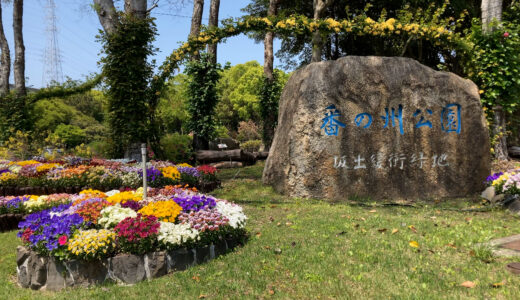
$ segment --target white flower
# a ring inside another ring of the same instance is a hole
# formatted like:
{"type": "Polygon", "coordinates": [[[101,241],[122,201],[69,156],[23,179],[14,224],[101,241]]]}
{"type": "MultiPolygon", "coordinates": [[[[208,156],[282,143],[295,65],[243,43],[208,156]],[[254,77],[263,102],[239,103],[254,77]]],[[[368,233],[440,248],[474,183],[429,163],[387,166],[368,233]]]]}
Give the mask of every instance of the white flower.
{"type": "Polygon", "coordinates": [[[23,204],[28,212],[32,212],[36,210],[40,207],[46,204],[46,199],[47,201],[48,196],[40,196],[36,198],[31,197],[28,201],[24,202],[23,203],[23,204]]]}
{"type": "Polygon", "coordinates": [[[247,216],[243,212],[243,210],[241,206],[222,200],[217,200],[216,208],[219,213],[226,217],[229,221],[229,225],[234,228],[244,228],[247,218],[247,216]]]}
{"type": "Polygon", "coordinates": [[[121,192],[118,190],[110,190],[112,191],[105,192],[105,195],[108,197],[112,196],[121,192]]]}
{"type": "Polygon", "coordinates": [[[163,244],[175,246],[180,245],[190,240],[200,240],[199,231],[191,228],[189,224],[177,224],[166,222],[160,222],[160,226],[159,230],[158,241],[163,244]]]}
{"type": "Polygon", "coordinates": [[[123,208],[118,204],[114,205],[103,208],[100,213],[101,215],[97,223],[105,227],[103,228],[108,228],[113,227],[123,220],[128,217],[134,218],[138,215],[135,211],[129,208],[123,208]]]}
{"type": "Polygon", "coordinates": [[[124,186],[138,186],[142,180],[138,173],[134,172],[131,172],[124,174],[121,178],[124,186]]]}

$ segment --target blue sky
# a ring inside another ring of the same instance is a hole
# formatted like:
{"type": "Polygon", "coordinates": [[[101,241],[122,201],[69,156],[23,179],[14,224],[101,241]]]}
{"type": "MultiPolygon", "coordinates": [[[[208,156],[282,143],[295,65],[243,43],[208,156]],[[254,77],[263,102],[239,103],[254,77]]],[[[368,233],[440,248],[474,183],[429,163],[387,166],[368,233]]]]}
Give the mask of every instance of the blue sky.
{"type": "MultiPolygon", "coordinates": [[[[58,42],[62,64],[63,76],[81,80],[88,74],[100,72],[100,67],[97,63],[101,46],[95,37],[101,27],[97,16],[90,6],[93,1],[81,0],[55,0],[58,32],[58,42]]],[[[46,0],[25,0],[24,5],[24,25],[23,29],[26,52],[26,67],[27,87],[41,88],[44,65],[44,53],[47,42],[45,10],[46,0]]],[[[192,12],[192,1],[187,1],[183,8],[168,6],[166,0],[160,0],[158,8],[153,10],[152,16],[156,18],[158,34],[154,45],[160,49],[155,58],[159,66],[168,54],[178,47],[178,43],[186,40],[189,32],[192,12]]],[[[227,40],[225,44],[220,44],[218,50],[218,61],[223,64],[229,61],[233,65],[255,60],[263,64],[263,43],[256,44],[245,36],[241,35],[227,40]]],[[[244,14],[239,10],[248,4],[250,0],[221,0],[220,13],[220,19],[231,17],[237,17],[244,14]]],[[[2,3],[2,14],[4,29],[11,51],[11,58],[14,62],[14,46],[12,30],[12,5],[2,3]]],[[[203,23],[207,24],[210,0],[205,0],[203,23]]],[[[275,52],[279,49],[280,45],[279,41],[275,41],[275,52]]],[[[275,67],[279,66],[279,62],[275,57],[275,67]]]]}

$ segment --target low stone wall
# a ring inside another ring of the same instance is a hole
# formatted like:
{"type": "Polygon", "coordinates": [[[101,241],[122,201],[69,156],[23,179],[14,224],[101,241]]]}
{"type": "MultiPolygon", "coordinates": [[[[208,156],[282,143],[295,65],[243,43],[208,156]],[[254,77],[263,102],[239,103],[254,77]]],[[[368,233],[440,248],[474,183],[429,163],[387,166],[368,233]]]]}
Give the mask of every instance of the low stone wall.
{"type": "Polygon", "coordinates": [[[23,220],[25,216],[25,215],[21,214],[17,214],[9,213],[7,214],[1,214],[0,217],[0,232],[3,232],[17,229],[18,227],[19,222],[23,220]]]}
{"type": "Polygon", "coordinates": [[[240,243],[238,239],[227,239],[215,244],[195,249],[182,248],[177,250],[152,252],[144,255],[120,254],[107,259],[90,261],[78,260],[60,261],[52,257],[44,257],[33,251],[21,246],[17,247],[17,276],[19,285],[25,288],[30,288],[36,290],[50,290],[54,291],[63,289],[67,287],[84,287],[111,282],[122,284],[132,284],[149,279],[160,277],[172,272],[186,269],[192,266],[206,262],[230,251],[240,243]]]}

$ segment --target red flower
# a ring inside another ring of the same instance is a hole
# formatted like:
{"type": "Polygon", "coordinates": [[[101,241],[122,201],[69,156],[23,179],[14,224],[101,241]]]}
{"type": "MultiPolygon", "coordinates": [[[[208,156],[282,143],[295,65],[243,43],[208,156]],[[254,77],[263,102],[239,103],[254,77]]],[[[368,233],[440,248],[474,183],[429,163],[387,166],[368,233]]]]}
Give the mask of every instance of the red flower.
{"type": "Polygon", "coordinates": [[[506,32],[502,35],[506,38],[509,37],[510,34],[507,32],[506,32]]]}
{"type": "Polygon", "coordinates": [[[67,239],[68,240],[66,235],[61,235],[63,236],[59,237],[58,242],[61,246],[65,245],[67,243],[67,239]]]}

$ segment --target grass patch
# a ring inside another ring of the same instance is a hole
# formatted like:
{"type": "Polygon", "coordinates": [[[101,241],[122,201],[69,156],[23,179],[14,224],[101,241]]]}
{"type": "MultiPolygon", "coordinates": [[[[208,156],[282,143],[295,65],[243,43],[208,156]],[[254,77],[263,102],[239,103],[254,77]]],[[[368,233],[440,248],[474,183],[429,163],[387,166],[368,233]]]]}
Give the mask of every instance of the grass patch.
{"type": "Polygon", "coordinates": [[[419,203],[414,206],[379,206],[353,205],[284,197],[261,184],[261,165],[242,169],[238,176],[232,179],[237,170],[227,170],[219,174],[224,180],[223,187],[212,194],[241,203],[250,219],[247,226],[252,238],[243,248],[208,263],[154,280],[130,286],[109,285],[87,289],[72,289],[59,292],[36,292],[19,288],[15,284],[15,249],[19,243],[14,232],[0,234],[0,299],[140,299],[152,296],[159,299],[194,299],[204,296],[209,299],[255,299],[260,298],[305,299],[328,298],[353,299],[484,299],[520,299],[520,277],[505,271],[505,265],[515,259],[489,257],[489,249],[475,248],[478,243],[520,232],[518,218],[504,211],[462,211],[475,204],[470,200],[419,203]],[[463,281],[472,281],[477,285],[470,289],[459,286],[463,281]],[[418,242],[418,249],[409,245],[411,241],[418,242]],[[495,289],[492,284],[506,282],[495,289]]]}

